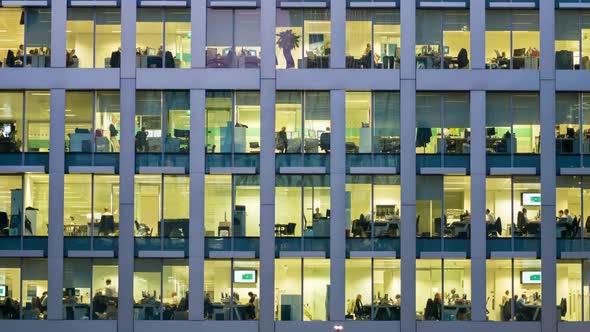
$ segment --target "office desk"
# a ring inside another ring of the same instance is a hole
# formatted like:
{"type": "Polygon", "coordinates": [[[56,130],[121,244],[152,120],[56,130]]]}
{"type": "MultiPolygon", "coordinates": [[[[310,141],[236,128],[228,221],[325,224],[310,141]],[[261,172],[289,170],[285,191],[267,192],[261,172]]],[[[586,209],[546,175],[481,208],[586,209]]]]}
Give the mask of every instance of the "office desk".
{"type": "Polygon", "coordinates": [[[513,68],[514,69],[535,69],[535,70],[539,68],[539,57],[525,56],[514,56],[512,60],[513,68]]]}
{"type": "Polygon", "coordinates": [[[159,233],[165,237],[170,238],[184,238],[188,237],[189,219],[163,219],[163,233],[162,230],[162,223],[159,223],[158,226],[159,233]]]}
{"type": "Polygon", "coordinates": [[[64,236],[88,236],[89,234],[88,229],[89,229],[88,225],[64,225],[64,236]]]}
{"type": "Polygon", "coordinates": [[[62,310],[64,319],[69,320],[75,320],[90,319],[90,306],[87,304],[63,304],[62,310]]]}
{"type": "Polygon", "coordinates": [[[443,320],[465,320],[469,317],[465,317],[471,312],[471,304],[452,304],[446,305],[445,303],[444,307],[444,311],[443,320]]]}
{"type": "Polygon", "coordinates": [[[457,237],[464,234],[465,237],[469,237],[470,233],[470,222],[464,221],[457,221],[450,224],[449,228],[453,233],[454,236],[457,237]]]}
{"type": "Polygon", "coordinates": [[[487,137],[486,140],[486,148],[488,152],[499,153],[509,153],[516,152],[516,139],[509,138],[487,137]]]}
{"type": "MultiPolygon", "coordinates": [[[[469,152],[469,144],[467,139],[462,137],[456,137],[450,136],[445,138],[446,146],[444,150],[445,153],[453,153],[460,154],[469,152]]],[[[438,137],[437,140],[437,153],[442,153],[443,146],[442,142],[442,138],[438,137]]]]}
{"type": "Polygon", "coordinates": [[[516,313],[516,318],[517,320],[526,321],[540,321],[541,319],[541,305],[539,304],[526,304],[521,307],[522,308],[517,308],[515,309],[516,313]]]}
{"type": "Polygon", "coordinates": [[[134,304],[134,320],[158,320],[160,316],[160,303],[155,303],[153,304],[134,304]]]}
{"type": "Polygon", "coordinates": [[[279,236],[286,231],[288,225],[286,224],[275,224],[275,235],[279,236]]]}
{"type": "Polygon", "coordinates": [[[211,303],[213,313],[212,318],[214,320],[248,320],[250,312],[250,304],[236,304],[230,305],[230,303],[211,303]],[[233,309],[233,317],[230,317],[230,308],[233,309]]]}
{"type": "Polygon", "coordinates": [[[321,218],[319,219],[314,219],[312,223],[313,235],[315,237],[329,237],[330,235],[330,219],[328,218],[321,218]]]}
{"type": "Polygon", "coordinates": [[[381,321],[392,320],[400,320],[401,307],[397,305],[383,304],[375,305],[374,308],[373,315],[372,319],[381,321]]]}
{"type": "Polygon", "coordinates": [[[401,224],[401,220],[398,218],[394,218],[396,219],[385,221],[380,221],[378,220],[373,223],[373,229],[374,235],[375,237],[392,236],[399,236],[399,233],[401,224]],[[395,230],[395,234],[387,234],[387,233],[390,228],[390,227],[395,230]]]}

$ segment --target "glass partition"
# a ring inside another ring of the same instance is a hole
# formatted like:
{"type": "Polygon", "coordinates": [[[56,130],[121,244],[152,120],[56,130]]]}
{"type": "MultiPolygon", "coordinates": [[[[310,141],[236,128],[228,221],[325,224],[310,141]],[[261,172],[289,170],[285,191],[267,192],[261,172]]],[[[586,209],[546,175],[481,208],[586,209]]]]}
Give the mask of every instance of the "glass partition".
{"type": "Polygon", "coordinates": [[[535,70],[539,69],[540,49],[539,14],[538,10],[524,10],[516,9],[514,10],[486,10],[486,68],[491,69],[530,69],[535,70]]]}
{"type": "Polygon", "coordinates": [[[275,313],[275,320],[286,321],[327,321],[329,309],[328,307],[330,276],[330,259],[308,258],[282,258],[275,261],[275,307],[279,309],[275,313]]]}
{"type": "Polygon", "coordinates": [[[120,8],[68,8],[66,31],[66,66],[69,68],[119,68],[121,56],[121,33],[120,8]]]}
{"type": "Polygon", "coordinates": [[[539,95],[535,93],[494,93],[487,93],[486,102],[486,147],[487,153],[511,154],[518,153],[540,153],[540,128],[539,95]]]}
{"type": "Polygon", "coordinates": [[[275,151],[283,153],[328,153],[330,150],[330,93],[326,91],[278,91],[276,98],[276,116],[275,129],[276,133],[275,140],[275,151]]]}
{"type": "Polygon", "coordinates": [[[470,34],[469,11],[463,10],[426,10],[418,9],[416,12],[416,65],[418,69],[469,69],[470,47],[470,34]]]}
{"type": "Polygon", "coordinates": [[[254,260],[244,260],[230,259],[218,260],[209,259],[205,260],[204,271],[204,315],[206,320],[259,320],[259,262],[254,260]]]}
{"type": "Polygon", "coordinates": [[[330,189],[329,176],[323,175],[277,175],[275,185],[275,236],[330,237],[330,189]]]}
{"type": "Polygon", "coordinates": [[[359,68],[368,69],[372,68],[383,69],[400,69],[401,44],[400,23],[399,11],[387,11],[368,9],[347,9],[346,32],[346,68],[359,68]]]}
{"type": "Polygon", "coordinates": [[[486,268],[486,289],[487,297],[491,299],[487,303],[487,307],[489,320],[496,321],[508,321],[512,320],[521,321],[541,321],[541,285],[542,281],[541,268],[541,261],[534,259],[493,259],[487,261],[486,268]]]}
{"type": "Polygon", "coordinates": [[[259,68],[261,47],[260,38],[260,9],[227,9],[207,8],[206,59],[206,64],[207,68],[259,68]]]}
{"type": "Polygon", "coordinates": [[[191,34],[190,9],[180,8],[137,8],[137,20],[136,27],[137,31],[136,40],[136,66],[139,68],[191,68],[191,34]]]}
{"type": "Polygon", "coordinates": [[[360,259],[346,259],[346,313],[348,319],[363,320],[400,320],[401,293],[400,270],[400,261],[395,259],[365,258],[360,259]]]}
{"type": "Polygon", "coordinates": [[[331,30],[330,13],[328,9],[289,9],[282,8],[277,9],[276,20],[276,65],[277,69],[304,68],[329,68],[329,63],[331,36],[331,30]]]}
{"type": "Polygon", "coordinates": [[[4,23],[0,32],[0,61],[3,67],[50,67],[51,20],[51,9],[30,7],[22,8],[14,8],[2,7],[0,10],[0,21],[4,23]]]}

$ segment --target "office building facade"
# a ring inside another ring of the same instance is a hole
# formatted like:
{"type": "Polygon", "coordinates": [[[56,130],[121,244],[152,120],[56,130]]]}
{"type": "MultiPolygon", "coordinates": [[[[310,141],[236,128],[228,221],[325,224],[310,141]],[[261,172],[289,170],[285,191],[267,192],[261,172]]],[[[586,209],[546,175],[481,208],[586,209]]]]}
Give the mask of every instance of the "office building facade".
{"type": "Polygon", "coordinates": [[[416,0],[255,0],[241,1],[219,0],[0,0],[0,320],[6,330],[160,331],[164,329],[232,331],[364,331],[368,329],[416,332],[457,330],[570,332],[590,330],[590,181],[590,111],[586,98],[590,92],[589,2],[585,0],[416,0]]]}

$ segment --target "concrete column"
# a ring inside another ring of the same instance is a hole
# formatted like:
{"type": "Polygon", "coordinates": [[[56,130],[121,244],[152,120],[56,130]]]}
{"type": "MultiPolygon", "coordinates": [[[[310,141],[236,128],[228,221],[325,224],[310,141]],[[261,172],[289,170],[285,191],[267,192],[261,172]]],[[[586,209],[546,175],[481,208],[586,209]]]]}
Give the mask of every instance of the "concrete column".
{"type": "Polygon", "coordinates": [[[205,68],[206,66],[205,48],[206,44],[206,26],[207,0],[191,0],[191,68],[205,68]]]}
{"type": "MultiPolygon", "coordinates": [[[[416,193],[416,158],[415,154],[416,90],[415,79],[401,79],[401,163],[400,167],[401,181],[401,201],[402,205],[401,210],[402,219],[401,236],[401,288],[402,292],[401,321],[401,332],[416,332],[416,280],[416,207],[415,203],[416,193]]],[[[416,5],[412,3],[412,9],[416,5]]]]}
{"type": "Polygon", "coordinates": [[[556,207],[556,195],[555,190],[556,186],[555,133],[554,135],[555,113],[555,81],[549,80],[541,80],[541,100],[540,104],[541,120],[541,195],[542,199],[541,216],[541,244],[542,274],[545,281],[542,285],[542,296],[543,300],[542,308],[543,312],[541,324],[541,332],[557,331],[557,325],[556,306],[557,302],[555,288],[556,290],[556,228],[554,224],[556,207]]]}
{"type": "Polygon", "coordinates": [[[67,10],[67,1],[52,1],[51,4],[51,59],[51,67],[56,68],[66,68],[66,32],[67,10]]]}
{"type": "Polygon", "coordinates": [[[204,208],[205,160],[205,152],[206,140],[204,128],[205,128],[205,90],[190,90],[191,120],[190,126],[192,134],[190,138],[190,216],[189,239],[189,283],[191,291],[189,293],[189,320],[204,320],[204,304],[203,300],[204,292],[204,274],[203,270],[205,254],[204,245],[205,240],[204,225],[204,208]]]}
{"type": "Polygon", "coordinates": [[[135,78],[136,68],[136,30],[137,8],[137,0],[121,0],[121,45],[122,49],[121,54],[121,78],[135,78]]]}
{"type": "Polygon", "coordinates": [[[471,69],[485,69],[485,32],[486,28],[485,1],[471,1],[470,5],[470,63],[471,69]]]}
{"type": "Polygon", "coordinates": [[[330,68],[345,68],[345,56],[346,34],[346,1],[340,0],[335,1],[330,1],[331,28],[330,63],[330,68]]]}
{"type": "Polygon", "coordinates": [[[120,126],[120,156],[119,173],[120,177],[119,238],[119,250],[118,254],[119,266],[119,286],[118,319],[117,323],[118,331],[133,331],[134,322],[133,309],[133,284],[134,262],[134,189],[135,161],[134,129],[135,115],[135,79],[121,79],[120,104],[121,115],[120,126]]]}
{"type": "Polygon", "coordinates": [[[331,260],[330,287],[329,319],[333,321],[342,321],[345,317],[345,246],[346,210],[345,197],[346,167],[345,134],[345,90],[332,90],[330,94],[331,137],[330,152],[330,201],[331,213],[330,234],[330,256],[331,260]]]}
{"type": "MultiPolygon", "coordinates": [[[[261,47],[262,51],[261,64],[261,78],[265,79],[268,78],[275,78],[275,46],[276,6],[276,1],[261,1],[261,47]]],[[[273,125],[273,132],[274,130],[274,123],[273,125]]]]}
{"type": "Polygon", "coordinates": [[[486,95],[485,91],[471,91],[470,98],[471,140],[470,160],[471,192],[471,277],[471,295],[472,321],[486,321],[486,226],[485,222],[486,174],[486,167],[485,114],[486,99],[486,95]]]}
{"type": "Polygon", "coordinates": [[[274,331],[274,309],[275,247],[274,225],[275,217],[275,105],[276,95],[274,79],[261,79],[261,142],[260,165],[260,200],[261,204],[260,211],[260,277],[260,311],[259,332],[274,331]]]}
{"type": "Polygon", "coordinates": [[[50,100],[50,142],[49,165],[49,211],[48,246],[48,320],[63,320],[62,307],[63,277],[63,242],[64,208],[64,190],[65,134],[64,130],[65,122],[65,89],[52,89],[50,100]]]}
{"type": "MultiPolygon", "coordinates": [[[[414,50],[416,42],[416,0],[400,0],[401,35],[401,44],[404,51],[402,51],[400,64],[401,68],[401,79],[415,79],[416,75],[415,54],[414,50]]],[[[411,123],[414,128],[416,123],[411,123]]]]}

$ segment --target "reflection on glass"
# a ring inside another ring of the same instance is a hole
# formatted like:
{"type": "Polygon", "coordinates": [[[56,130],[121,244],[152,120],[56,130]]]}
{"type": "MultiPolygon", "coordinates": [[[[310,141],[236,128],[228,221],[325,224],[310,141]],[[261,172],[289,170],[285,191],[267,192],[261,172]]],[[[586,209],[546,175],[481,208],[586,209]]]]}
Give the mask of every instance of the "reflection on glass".
{"type": "Polygon", "coordinates": [[[539,14],[537,10],[486,10],[486,68],[493,69],[539,69],[540,49],[539,14]]]}

